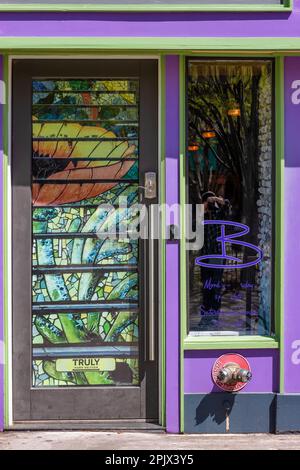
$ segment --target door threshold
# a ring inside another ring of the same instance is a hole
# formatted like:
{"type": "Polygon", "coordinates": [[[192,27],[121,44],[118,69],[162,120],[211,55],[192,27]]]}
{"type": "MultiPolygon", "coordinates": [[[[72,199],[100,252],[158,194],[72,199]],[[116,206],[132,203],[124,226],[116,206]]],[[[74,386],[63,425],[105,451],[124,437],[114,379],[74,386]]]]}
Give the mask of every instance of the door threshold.
{"type": "Polygon", "coordinates": [[[80,420],[80,421],[51,420],[47,421],[15,421],[6,431],[26,431],[30,430],[35,431],[50,431],[54,430],[65,431],[80,430],[82,431],[87,430],[91,431],[95,430],[106,431],[139,431],[160,432],[164,432],[164,428],[156,422],[148,422],[141,420],[119,420],[91,421],[80,420]]]}

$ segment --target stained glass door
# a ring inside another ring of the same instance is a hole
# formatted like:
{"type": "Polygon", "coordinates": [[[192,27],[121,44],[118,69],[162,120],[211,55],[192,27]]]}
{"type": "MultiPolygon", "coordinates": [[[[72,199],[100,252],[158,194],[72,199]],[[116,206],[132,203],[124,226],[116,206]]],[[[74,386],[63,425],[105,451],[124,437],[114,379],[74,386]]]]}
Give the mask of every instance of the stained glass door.
{"type": "Polygon", "coordinates": [[[157,61],[104,61],[25,61],[14,61],[13,108],[13,211],[14,261],[13,265],[14,385],[14,416],[16,420],[83,419],[91,420],[114,419],[157,419],[157,363],[148,360],[144,338],[147,330],[147,269],[148,242],[131,235],[137,213],[136,206],[140,202],[149,205],[143,194],[143,178],[146,171],[157,171],[157,61]]]}

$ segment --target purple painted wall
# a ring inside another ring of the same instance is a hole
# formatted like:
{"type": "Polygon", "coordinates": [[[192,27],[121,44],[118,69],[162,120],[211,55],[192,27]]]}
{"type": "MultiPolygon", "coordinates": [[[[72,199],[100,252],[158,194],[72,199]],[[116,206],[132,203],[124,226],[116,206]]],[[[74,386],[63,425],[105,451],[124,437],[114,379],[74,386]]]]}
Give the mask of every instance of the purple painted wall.
{"type": "Polygon", "coordinates": [[[199,12],[183,13],[84,13],[0,13],[0,36],[112,36],[142,36],[166,37],[170,36],[185,37],[253,37],[257,36],[268,37],[298,37],[300,33],[300,0],[294,0],[294,7],[292,12],[280,13],[203,13],[199,12]]]}
{"type": "MultiPolygon", "coordinates": [[[[0,431],[3,430],[4,420],[4,336],[3,313],[3,297],[1,294],[0,299],[0,431]]],[[[0,90],[0,129],[3,129],[3,107],[5,96],[5,91],[2,87],[0,90]]],[[[3,136],[1,131],[0,136],[0,180],[2,185],[3,177],[3,136]]],[[[0,255],[0,286],[3,286],[3,259],[0,255]]],[[[0,80],[3,80],[3,56],[0,56],[0,80]]],[[[0,204],[0,220],[3,221],[3,204],[0,204]]],[[[1,229],[0,236],[0,246],[3,246],[3,232],[1,229]]],[[[3,226],[3,222],[1,225],[3,226]]],[[[2,290],[3,293],[3,287],[2,290]]]]}
{"type": "MultiPolygon", "coordinates": [[[[179,392],[179,349],[180,345],[179,318],[179,246],[178,242],[170,242],[166,244],[166,263],[167,267],[166,274],[166,426],[168,432],[179,432],[179,405],[180,401],[179,392]]],[[[166,136],[165,140],[166,156],[166,203],[169,205],[177,204],[179,200],[179,130],[179,56],[166,56],[166,102],[168,105],[166,108],[166,136]]]]}
{"type": "MultiPolygon", "coordinates": [[[[85,37],[143,36],[150,37],[300,37],[300,0],[294,0],[293,12],[287,13],[106,13],[0,13],[0,37],[18,36],[85,37]]],[[[294,80],[300,80],[300,58],[286,58],[285,79],[285,105],[286,121],[285,154],[286,158],[285,177],[285,311],[285,392],[300,392],[300,352],[297,355],[297,347],[300,351],[300,321],[297,317],[300,311],[298,266],[300,265],[299,216],[300,180],[300,158],[298,140],[300,117],[300,104],[291,104],[291,85],[294,80]]],[[[180,407],[179,392],[179,343],[180,339],[179,322],[179,247],[177,243],[167,243],[166,252],[167,269],[166,276],[166,360],[166,410],[167,430],[171,432],[179,432],[179,411],[180,407]]],[[[179,110],[179,101],[178,56],[167,56],[166,63],[166,200],[169,205],[178,202],[179,110]]],[[[185,393],[205,393],[211,391],[213,387],[210,377],[211,367],[215,358],[223,352],[216,351],[191,351],[185,353],[185,393]]],[[[278,352],[273,350],[248,351],[243,351],[251,363],[254,374],[253,381],[245,388],[245,392],[269,392],[278,390],[278,371],[275,366],[278,352]]],[[[3,325],[0,321],[0,430],[3,425],[3,354],[2,349],[3,325]]],[[[0,283],[3,281],[2,259],[0,259],[0,283]]],[[[3,312],[2,298],[0,296],[0,320],[3,312]]],[[[0,158],[2,157],[2,133],[1,135],[0,158]]],[[[2,62],[0,58],[0,75],[2,72],[2,62]]],[[[0,126],[2,123],[2,108],[0,114],[0,126]]],[[[2,164],[0,170],[0,177],[2,182],[2,164]]],[[[0,217],[2,217],[2,205],[0,205],[0,217]]]]}
{"type": "MultiPolygon", "coordinates": [[[[246,357],[249,362],[253,375],[252,379],[240,393],[262,392],[267,393],[274,392],[278,392],[279,382],[278,357],[278,350],[267,350],[235,350],[234,351],[246,357]]],[[[217,358],[227,351],[185,351],[184,373],[185,379],[185,393],[199,393],[220,392],[221,390],[215,386],[211,378],[211,370],[214,363],[217,358]]]]}
{"type": "Polygon", "coordinates": [[[299,293],[300,281],[299,271],[300,261],[300,215],[298,202],[300,197],[300,155],[299,144],[300,108],[300,57],[290,57],[285,59],[285,160],[284,183],[284,215],[285,219],[284,228],[284,258],[285,262],[284,273],[284,310],[285,314],[284,323],[285,372],[284,380],[286,393],[300,392],[300,301],[299,293]]]}

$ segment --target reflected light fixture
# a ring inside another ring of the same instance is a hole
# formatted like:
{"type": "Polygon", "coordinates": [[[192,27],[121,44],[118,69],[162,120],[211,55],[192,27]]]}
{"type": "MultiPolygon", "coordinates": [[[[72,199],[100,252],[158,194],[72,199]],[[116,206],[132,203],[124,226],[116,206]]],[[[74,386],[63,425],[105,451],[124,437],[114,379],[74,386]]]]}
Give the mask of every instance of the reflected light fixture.
{"type": "Polygon", "coordinates": [[[193,152],[195,152],[199,150],[199,146],[196,144],[190,144],[188,147],[188,151],[193,152]]]}
{"type": "Polygon", "coordinates": [[[227,115],[233,117],[239,117],[241,115],[241,111],[239,107],[237,106],[233,108],[232,108],[227,111],[227,115]]]}
{"type": "Polygon", "coordinates": [[[201,133],[201,136],[205,139],[210,139],[215,137],[216,135],[215,131],[211,129],[210,130],[206,130],[201,133]]]}

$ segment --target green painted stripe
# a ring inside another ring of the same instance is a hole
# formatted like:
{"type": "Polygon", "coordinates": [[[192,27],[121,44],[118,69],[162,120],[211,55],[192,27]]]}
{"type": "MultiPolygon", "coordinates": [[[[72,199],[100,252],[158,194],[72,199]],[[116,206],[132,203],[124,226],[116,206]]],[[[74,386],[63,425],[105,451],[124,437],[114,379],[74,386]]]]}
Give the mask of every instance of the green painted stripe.
{"type": "Polygon", "coordinates": [[[147,52],[160,50],[161,52],[176,51],[190,51],[196,53],[206,51],[226,51],[229,53],[233,51],[262,51],[266,52],[287,51],[293,51],[300,50],[300,37],[281,38],[271,37],[255,37],[249,38],[233,37],[229,38],[220,37],[216,38],[198,37],[91,37],[38,37],[38,41],[36,37],[2,37],[0,40],[0,48],[4,51],[12,49],[14,53],[24,50],[30,51],[55,50],[66,52],[71,51],[76,51],[88,49],[92,52],[104,50],[122,50],[147,51],[147,52]]]}
{"type": "Polygon", "coordinates": [[[2,223],[3,231],[3,270],[4,274],[3,279],[3,287],[4,291],[3,293],[4,319],[4,341],[5,345],[4,376],[4,425],[6,429],[9,424],[9,370],[8,366],[9,348],[10,342],[9,338],[8,317],[8,305],[9,301],[8,296],[8,242],[7,235],[8,213],[8,183],[7,179],[9,162],[8,155],[8,134],[9,124],[8,120],[9,116],[8,109],[9,105],[8,101],[9,79],[9,65],[7,56],[3,56],[3,77],[5,89],[5,103],[3,107],[3,130],[2,128],[3,136],[3,225],[2,223]]]}
{"type": "MultiPolygon", "coordinates": [[[[166,247],[164,233],[161,234],[160,247],[161,267],[160,271],[161,281],[161,358],[162,362],[161,371],[161,423],[164,428],[166,425],[166,336],[165,338],[166,332],[166,247]]],[[[161,106],[160,113],[160,127],[161,137],[160,148],[161,152],[160,173],[160,203],[162,204],[161,223],[161,228],[163,233],[165,226],[165,203],[166,199],[165,188],[166,181],[165,178],[166,172],[165,167],[166,163],[165,156],[165,111],[166,99],[165,92],[166,94],[165,85],[165,58],[161,56],[160,65],[160,97],[161,101],[160,106],[161,106]]]]}
{"type": "Polygon", "coordinates": [[[64,3],[63,2],[55,5],[47,4],[47,2],[39,4],[33,4],[29,2],[24,4],[14,5],[10,4],[4,5],[0,5],[0,11],[78,11],[82,12],[101,11],[165,11],[211,11],[226,12],[235,11],[258,12],[273,12],[292,11],[292,0],[285,0],[282,5],[276,5],[262,4],[258,5],[242,4],[213,5],[208,2],[207,4],[199,5],[184,3],[184,0],[183,0],[181,4],[143,4],[141,0],[141,4],[109,4],[95,5],[64,3]]]}
{"type": "Polygon", "coordinates": [[[275,295],[274,301],[275,306],[275,328],[276,336],[279,337],[280,345],[280,393],[284,393],[284,186],[284,95],[284,57],[278,57],[275,62],[275,152],[276,162],[275,166],[276,176],[275,207],[275,221],[276,225],[275,230],[275,295]]]}
{"type": "Polygon", "coordinates": [[[215,336],[207,337],[188,337],[184,342],[184,350],[206,350],[229,349],[229,350],[236,349],[275,349],[279,348],[279,343],[274,338],[255,336],[243,336],[245,337],[237,336],[231,336],[227,338],[223,336],[215,336]]]}
{"type": "Polygon", "coordinates": [[[180,231],[181,235],[180,240],[180,340],[180,432],[184,432],[184,346],[183,348],[185,338],[187,333],[187,307],[186,270],[187,268],[185,234],[185,214],[186,192],[186,164],[185,160],[186,150],[186,120],[185,111],[186,101],[185,66],[185,57],[181,56],[179,62],[179,87],[180,99],[179,104],[180,108],[179,112],[180,118],[180,159],[179,163],[180,179],[179,183],[180,203],[180,231]]]}
{"type": "MultiPolygon", "coordinates": [[[[248,59],[260,59],[273,57],[300,56],[300,46],[298,52],[280,51],[281,50],[274,51],[258,50],[252,49],[248,51],[247,50],[233,51],[226,51],[215,49],[212,51],[208,51],[204,49],[195,52],[191,49],[182,50],[178,49],[170,50],[164,50],[160,49],[152,50],[146,49],[140,50],[126,49],[118,50],[117,48],[113,50],[100,49],[96,51],[85,48],[67,51],[68,59],[76,59],[81,60],[87,58],[95,58],[95,54],[99,54],[104,58],[108,57],[110,58],[116,54],[120,57],[120,55],[136,57],[137,55],[142,58],[155,55],[155,57],[162,57],[166,55],[175,55],[197,57],[201,56],[206,58],[223,57],[227,59],[234,58],[240,58],[241,56],[248,59]]],[[[35,57],[43,56],[56,59],[57,58],[61,58],[66,59],[66,52],[61,49],[44,49],[38,50],[26,49],[22,50],[16,49],[12,49],[8,51],[4,50],[5,54],[17,55],[22,58],[29,55],[35,57]]]]}

